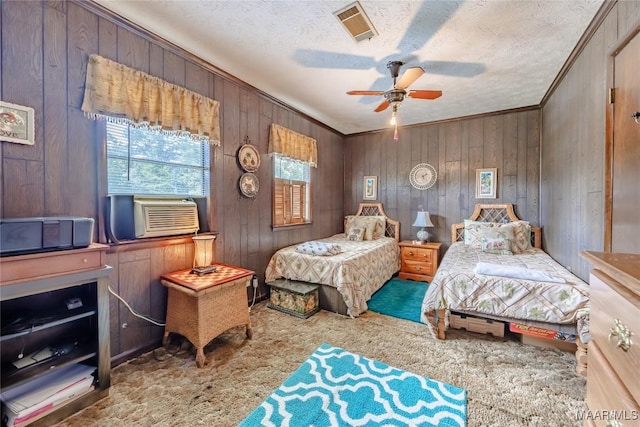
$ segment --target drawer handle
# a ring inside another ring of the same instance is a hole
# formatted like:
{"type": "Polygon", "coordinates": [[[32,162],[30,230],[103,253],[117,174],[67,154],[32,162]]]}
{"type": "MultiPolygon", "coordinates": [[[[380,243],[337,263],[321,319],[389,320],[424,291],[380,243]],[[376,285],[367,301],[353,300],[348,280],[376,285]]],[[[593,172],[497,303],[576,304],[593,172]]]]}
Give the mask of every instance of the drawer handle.
{"type": "Polygon", "coordinates": [[[411,251],[408,252],[409,256],[413,256],[415,254],[411,251]]]}
{"type": "Polygon", "coordinates": [[[421,269],[421,267],[420,266],[416,266],[415,269],[416,271],[420,271],[421,269]]]}
{"type": "Polygon", "coordinates": [[[608,338],[610,341],[612,337],[617,337],[617,342],[616,346],[620,348],[625,351],[628,351],[632,343],[631,338],[632,332],[626,326],[621,323],[619,319],[615,319],[615,325],[612,329],[611,327],[608,338]]]}

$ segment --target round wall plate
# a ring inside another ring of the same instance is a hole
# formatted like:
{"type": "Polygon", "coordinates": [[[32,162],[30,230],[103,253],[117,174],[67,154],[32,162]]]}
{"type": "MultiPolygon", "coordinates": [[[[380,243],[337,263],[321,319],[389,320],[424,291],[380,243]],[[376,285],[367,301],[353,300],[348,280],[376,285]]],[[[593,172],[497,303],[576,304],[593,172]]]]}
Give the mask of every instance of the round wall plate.
{"type": "Polygon", "coordinates": [[[425,163],[420,163],[415,166],[411,171],[409,177],[410,182],[413,187],[420,190],[425,190],[430,188],[436,183],[437,177],[437,173],[434,167],[429,164],[425,163]]]}
{"type": "Polygon", "coordinates": [[[241,191],[244,196],[249,197],[255,197],[259,190],[259,182],[258,178],[255,174],[251,173],[244,173],[241,177],[239,182],[239,186],[241,191]]]}
{"type": "Polygon", "coordinates": [[[240,147],[238,154],[238,160],[242,169],[248,172],[256,172],[260,165],[260,155],[258,149],[253,145],[249,144],[245,144],[240,147]]]}

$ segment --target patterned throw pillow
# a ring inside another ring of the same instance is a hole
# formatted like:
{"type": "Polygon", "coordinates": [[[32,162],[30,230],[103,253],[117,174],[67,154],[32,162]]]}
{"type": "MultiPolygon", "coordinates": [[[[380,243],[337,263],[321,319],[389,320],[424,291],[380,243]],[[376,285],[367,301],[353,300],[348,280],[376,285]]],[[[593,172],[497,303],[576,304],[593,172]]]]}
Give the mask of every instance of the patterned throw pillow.
{"type": "Polygon", "coordinates": [[[490,238],[492,237],[481,237],[481,248],[482,252],[500,255],[512,255],[511,246],[511,242],[509,239],[500,237],[490,238]]]}
{"type": "Polygon", "coordinates": [[[514,237],[511,243],[511,251],[516,254],[525,252],[532,248],[531,243],[531,228],[529,222],[520,220],[505,224],[501,225],[501,229],[512,229],[514,237]]]}
{"type": "Polygon", "coordinates": [[[345,234],[349,235],[351,229],[355,227],[356,228],[361,228],[365,229],[364,240],[373,240],[377,221],[376,217],[366,216],[362,216],[350,215],[345,217],[345,234]]]}
{"type": "Polygon", "coordinates": [[[386,226],[386,217],[384,216],[372,216],[370,217],[376,219],[375,228],[374,227],[373,238],[375,240],[385,236],[386,226]]]}
{"type": "Polygon", "coordinates": [[[348,233],[347,234],[347,240],[352,241],[363,241],[364,239],[365,230],[364,228],[352,227],[348,233]]]}
{"type": "Polygon", "coordinates": [[[514,230],[512,227],[504,227],[498,224],[497,226],[485,228],[481,228],[479,232],[479,237],[482,242],[482,238],[494,239],[498,238],[502,239],[506,239],[513,243],[514,239],[515,239],[514,230]]]}
{"type": "Polygon", "coordinates": [[[335,255],[343,251],[340,245],[332,243],[317,241],[309,241],[301,244],[296,247],[295,251],[309,255],[326,256],[335,255]]]}
{"type": "Polygon", "coordinates": [[[481,231],[490,228],[498,227],[501,223],[484,222],[480,221],[476,221],[465,219],[464,222],[465,226],[464,233],[464,240],[465,244],[475,247],[480,248],[481,246],[481,231]]]}

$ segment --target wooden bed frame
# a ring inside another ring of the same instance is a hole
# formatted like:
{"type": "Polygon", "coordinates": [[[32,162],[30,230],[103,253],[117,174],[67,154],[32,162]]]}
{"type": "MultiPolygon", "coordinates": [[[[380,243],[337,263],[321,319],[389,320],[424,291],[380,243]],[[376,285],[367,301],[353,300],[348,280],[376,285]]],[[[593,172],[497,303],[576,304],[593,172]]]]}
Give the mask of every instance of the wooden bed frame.
{"type": "MultiPolygon", "coordinates": [[[[520,221],[515,212],[512,204],[476,204],[475,208],[469,219],[475,221],[504,223],[520,221]]],[[[577,336],[576,341],[577,348],[575,353],[577,362],[576,372],[581,375],[586,376],[587,364],[587,344],[582,343],[577,336]]],[[[445,323],[446,309],[442,308],[437,310],[438,321],[437,328],[437,337],[442,340],[446,339],[446,327],[445,323]]],[[[456,223],[451,226],[451,241],[454,242],[464,241],[464,235],[465,223],[456,223]]],[[[531,226],[531,245],[536,248],[541,249],[542,243],[542,231],[540,227],[536,226],[531,226]]],[[[483,317],[479,314],[472,314],[477,317],[483,317]]]]}
{"type": "MultiPolygon", "coordinates": [[[[398,243],[400,240],[400,222],[389,218],[384,211],[382,203],[360,203],[355,216],[385,216],[386,220],[385,232],[385,236],[394,238],[398,243]]],[[[335,287],[324,285],[320,285],[319,292],[319,305],[321,309],[333,312],[347,316],[347,307],[342,296],[335,287]]]]}

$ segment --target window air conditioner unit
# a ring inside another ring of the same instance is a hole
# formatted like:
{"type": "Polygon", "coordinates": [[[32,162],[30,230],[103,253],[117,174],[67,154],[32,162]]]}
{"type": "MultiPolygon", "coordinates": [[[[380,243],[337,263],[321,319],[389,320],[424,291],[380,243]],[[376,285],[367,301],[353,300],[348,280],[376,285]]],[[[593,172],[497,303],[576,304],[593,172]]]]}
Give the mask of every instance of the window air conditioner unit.
{"type": "Polygon", "coordinates": [[[172,198],[133,197],[134,211],[134,220],[135,234],[136,238],[167,236],[193,233],[199,231],[199,225],[197,204],[193,200],[172,198]]]}

